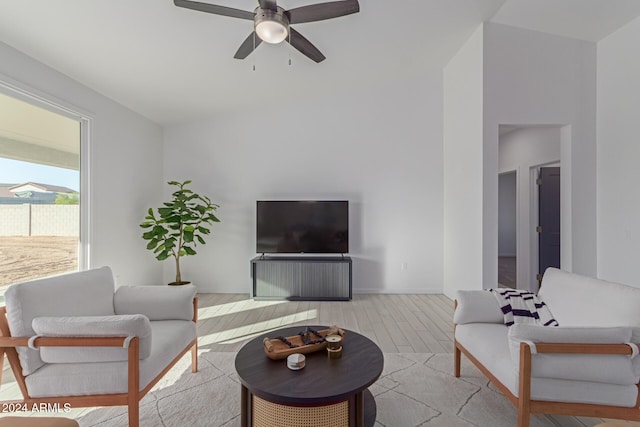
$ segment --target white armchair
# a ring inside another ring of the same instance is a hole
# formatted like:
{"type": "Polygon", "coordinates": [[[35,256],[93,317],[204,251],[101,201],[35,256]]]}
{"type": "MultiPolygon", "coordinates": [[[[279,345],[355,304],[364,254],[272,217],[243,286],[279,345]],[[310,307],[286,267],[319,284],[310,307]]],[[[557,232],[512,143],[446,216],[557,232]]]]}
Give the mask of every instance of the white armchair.
{"type": "Polygon", "coordinates": [[[128,405],[130,427],[139,426],[139,402],[172,366],[190,349],[192,353],[192,371],[197,372],[197,335],[196,331],[197,309],[196,288],[192,286],[172,287],[158,286],[120,287],[114,292],[113,272],[107,267],[12,285],[5,293],[6,307],[0,308],[0,352],[6,353],[25,403],[30,406],[35,403],[67,403],[74,407],[128,405]]]}
{"type": "Polygon", "coordinates": [[[640,378],[640,356],[637,357],[637,345],[640,341],[640,289],[586,277],[550,268],[545,273],[539,295],[559,323],[559,328],[522,324],[505,327],[498,302],[488,291],[459,291],[454,316],[454,374],[459,378],[461,353],[468,357],[507,397],[518,409],[518,427],[528,427],[531,413],[546,413],[640,420],[640,396],[638,383],[640,378]]]}

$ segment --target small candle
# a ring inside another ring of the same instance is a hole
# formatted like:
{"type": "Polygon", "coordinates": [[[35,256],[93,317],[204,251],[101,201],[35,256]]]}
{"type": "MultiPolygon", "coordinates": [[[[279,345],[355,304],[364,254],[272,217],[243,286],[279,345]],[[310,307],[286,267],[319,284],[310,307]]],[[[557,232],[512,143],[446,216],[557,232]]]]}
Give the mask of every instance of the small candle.
{"type": "Polygon", "coordinates": [[[337,359],[341,357],[342,351],[342,346],[341,346],[337,349],[335,349],[327,348],[327,352],[330,359],[337,359]]]}
{"type": "Polygon", "coordinates": [[[333,334],[325,337],[326,340],[328,344],[328,348],[332,350],[336,350],[341,347],[342,338],[338,335],[333,335],[333,334]]]}
{"type": "Polygon", "coordinates": [[[295,353],[290,355],[287,358],[287,365],[289,369],[294,370],[299,370],[305,367],[305,356],[302,354],[295,353]]]}

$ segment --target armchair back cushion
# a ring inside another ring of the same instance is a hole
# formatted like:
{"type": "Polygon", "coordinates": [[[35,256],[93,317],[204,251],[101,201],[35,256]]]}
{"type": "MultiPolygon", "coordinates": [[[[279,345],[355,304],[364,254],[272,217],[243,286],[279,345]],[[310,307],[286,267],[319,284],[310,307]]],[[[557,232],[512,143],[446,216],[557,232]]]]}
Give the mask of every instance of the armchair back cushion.
{"type": "Polygon", "coordinates": [[[192,321],[194,306],[193,300],[196,294],[197,288],[193,285],[184,285],[182,286],[122,286],[117,289],[114,296],[114,305],[116,314],[142,314],[148,317],[150,321],[165,320],[183,320],[192,321]]]}
{"type": "Polygon", "coordinates": [[[587,326],[610,327],[628,326],[633,328],[632,342],[640,343],[640,294],[640,288],[633,287],[570,273],[553,268],[548,268],[545,272],[541,288],[538,294],[548,307],[561,326],[587,326]]]}
{"type": "MultiPolygon", "coordinates": [[[[63,336],[93,337],[108,336],[119,336],[124,337],[135,336],[139,337],[139,359],[145,359],[150,356],[151,349],[152,331],[150,321],[146,316],[139,314],[135,315],[87,316],[61,317],[38,317],[33,320],[32,327],[37,335],[50,337],[63,336]]],[[[41,347],[40,356],[45,363],[64,363],[105,362],[124,361],[128,360],[128,349],[124,348],[106,347],[91,348],[87,347],[41,347]]]]}
{"type": "MultiPolygon", "coordinates": [[[[102,268],[15,284],[9,287],[5,293],[5,300],[7,312],[7,318],[11,335],[17,337],[29,337],[35,335],[32,324],[34,318],[45,316],[103,316],[114,315],[113,301],[114,287],[113,275],[109,267],[102,268]]],[[[24,375],[28,375],[44,365],[40,355],[40,351],[22,347],[17,348],[24,375]]]]}

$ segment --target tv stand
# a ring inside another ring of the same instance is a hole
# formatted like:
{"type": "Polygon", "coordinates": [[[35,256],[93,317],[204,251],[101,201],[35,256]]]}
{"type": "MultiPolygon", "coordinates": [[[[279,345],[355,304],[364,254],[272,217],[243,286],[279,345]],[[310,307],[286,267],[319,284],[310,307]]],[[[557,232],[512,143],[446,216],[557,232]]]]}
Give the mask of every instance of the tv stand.
{"type": "Polygon", "coordinates": [[[352,300],[352,259],[347,256],[317,256],[313,257],[275,256],[267,256],[263,255],[251,259],[251,272],[253,283],[253,298],[267,300],[352,300]]]}

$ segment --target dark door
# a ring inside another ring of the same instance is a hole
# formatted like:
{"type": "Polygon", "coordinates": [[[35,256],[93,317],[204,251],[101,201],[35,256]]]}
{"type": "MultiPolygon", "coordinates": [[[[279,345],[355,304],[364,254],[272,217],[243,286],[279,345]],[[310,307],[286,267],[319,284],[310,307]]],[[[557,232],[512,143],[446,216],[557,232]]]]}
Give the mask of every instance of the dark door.
{"type": "Polygon", "coordinates": [[[545,167],[540,168],[538,184],[539,186],[539,226],[537,230],[539,237],[539,260],[538,279],[540,283],[543,274],[547,267],[553,267],[560,268],[560,167],[545,167]]]}

